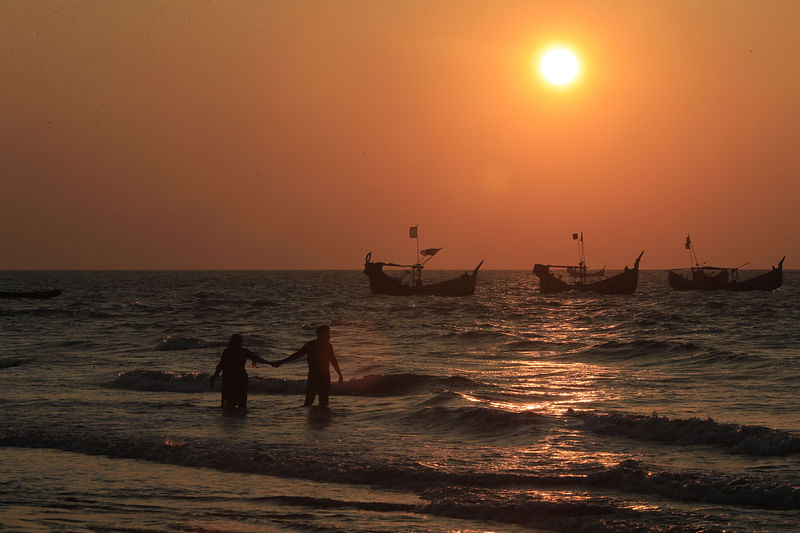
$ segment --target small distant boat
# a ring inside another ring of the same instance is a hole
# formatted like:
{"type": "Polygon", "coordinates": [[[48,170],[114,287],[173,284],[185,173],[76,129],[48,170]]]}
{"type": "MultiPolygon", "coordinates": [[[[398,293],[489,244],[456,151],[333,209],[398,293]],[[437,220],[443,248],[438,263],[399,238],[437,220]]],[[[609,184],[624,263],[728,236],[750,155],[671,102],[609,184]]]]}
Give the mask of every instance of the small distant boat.
{"type": "Polygon", "coordinates": [[[59,289],[47,289],[49,290],[27,291],[0,291],[0,298],[30,299],[47,299],[59,296],[63,291],[59,289]]]}
{"type": "Polygon", "coordinates": [[[694,265],[689,268],[667,270],[668,284],[675,290],[723,290],[744,291],[761,290],[770,291],[779,288],[783,282],[782,267],[785,256],[769,271],[745,280],[739,280],[739,271],[741,267],[717,267],[700,265],[697,259],[690,236],[686,236],[685,248],[689,250],[690,258],[694,265]]]}
{"type": "Polygon", "coordinates": [[[421,295],[444,296],[468,296],[474,294],[477,281],[477,274],[484,261],[479,263],[472,272],[466,272],[456,278],[429,284],[423,284],[422,273],[424,265],[437,253],[443,248],[431,248],[419,250],[418,227],[413,225],[409,231],[409,237],[417,239],[417,262],[413,265],[382,262],[373,262],[371,252],[367,253],[365,260],[364,272],[369,278],[370,289],[373,294],[404,296],[421,295]],[[385,266],[405,268],[410,275],[410,282],[405,282],[398,277],[388,275],[383,269],[385,266]]]}
{"type": "Polygon", "coordinates": [[[573,240],[578,241],[579,265],[552,265],[538,264],[534,266],[533,272],[539,279],[540,293],[549,294],[565,292],[573,290],[606,294],[631,294],[635,292],[638,282],[638,274],[640,261],[644,251],[640,253],[631,269],[626,266],[623,272],[605,278],[605,268],[594,272],[587,272],[583,242],[583,232],[573,234],[573,240]]]}

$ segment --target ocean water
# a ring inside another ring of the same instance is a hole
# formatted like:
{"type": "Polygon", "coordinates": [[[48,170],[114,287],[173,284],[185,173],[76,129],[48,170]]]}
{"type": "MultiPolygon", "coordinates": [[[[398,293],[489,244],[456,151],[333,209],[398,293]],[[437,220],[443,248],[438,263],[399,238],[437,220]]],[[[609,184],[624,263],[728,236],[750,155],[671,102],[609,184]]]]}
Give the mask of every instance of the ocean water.
{"type": "MultiPolygon", "coordinates": [[[[800,517],[800,272],[786,271],[784,287],[772,293],[676,292],[669,289],[664,271],[643,271],[637,293],[630,296],[540,295],[532,272],[482,271],[475,296],[462,298],[372,296],[360,271],[267,271],[263,272],[0,272],[0,288],[62,287],[62,296],[46,301],[0,300],[0,529],[10,531],[425,531],[797,531],[800,517]],[[245,416],[229,416],[219,409],[219,391],[209,389],[208,380],[231,333],[243,333],[246,346],[269,359],[283,358],[314,337],[314,326],[328,322],[345,381],[333,388],[330,409],[302,408],[306,363],[250,368],[250,407],[245,416]]],[[[430,278],[457,274],[433,271],[430,278]]]]}

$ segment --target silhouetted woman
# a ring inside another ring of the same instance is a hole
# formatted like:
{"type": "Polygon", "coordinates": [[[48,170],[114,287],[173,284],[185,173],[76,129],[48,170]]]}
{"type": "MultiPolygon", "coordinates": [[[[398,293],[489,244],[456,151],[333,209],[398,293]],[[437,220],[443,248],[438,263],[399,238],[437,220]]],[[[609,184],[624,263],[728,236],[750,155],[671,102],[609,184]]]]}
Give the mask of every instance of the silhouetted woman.
{"type": "Polygon", "coordinates": [[[243,337],[239,334],[233,334],[230,339],[227,347],[223,352],[214,374],[209,380],[212,387],[217,376],[222,375],[221,400],[221,406],[226,409],[246,409],[248,388],[248,376],[244,366],[249,358],[255,367],[256,362],[271,364],[270,362],[243,347],[243,337]]]}

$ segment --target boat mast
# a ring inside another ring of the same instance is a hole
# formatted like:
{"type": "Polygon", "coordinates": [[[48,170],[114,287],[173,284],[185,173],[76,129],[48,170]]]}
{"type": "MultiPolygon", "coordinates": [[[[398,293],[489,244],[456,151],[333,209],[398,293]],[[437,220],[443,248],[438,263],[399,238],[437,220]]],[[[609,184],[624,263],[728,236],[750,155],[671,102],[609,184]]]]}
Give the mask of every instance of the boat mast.
{"type": "Polygon", "coordinates": [[[586,266],[585,259],[584,240],[582,230],[580,234],[576,233],[573,234],[573,240],[577,241],[579,260],[579,276],[581,286],[586,286],[586,266]]]}
{"type": "Polygon", "coordinates": [[[416,252],[417,254],[415,263],[412,267],[412,285],[416,287],[422,286],[421,272],[423,267],[420,261],[419,241],[418,232],[418,225],[414,225],[409,228],[409,234],[410,238],[414,238],[416,241],[416,252]]]}

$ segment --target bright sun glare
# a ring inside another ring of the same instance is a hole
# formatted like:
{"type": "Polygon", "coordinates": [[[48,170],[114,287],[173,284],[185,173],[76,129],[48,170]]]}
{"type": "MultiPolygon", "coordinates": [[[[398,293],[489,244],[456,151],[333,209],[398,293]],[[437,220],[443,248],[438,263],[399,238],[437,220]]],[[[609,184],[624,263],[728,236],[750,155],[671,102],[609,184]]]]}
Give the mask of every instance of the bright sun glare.
{"type": "Polygon", "coordinates": [[[550,49],[544,53],[539,64],[539,68],[541,73],[546,80],[553,85],[562,86],[568,84],[576,79],[579,72],[579,62],[577,56],[571,51],[562,47],[558,47],[550,49]]]}

